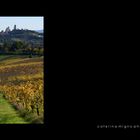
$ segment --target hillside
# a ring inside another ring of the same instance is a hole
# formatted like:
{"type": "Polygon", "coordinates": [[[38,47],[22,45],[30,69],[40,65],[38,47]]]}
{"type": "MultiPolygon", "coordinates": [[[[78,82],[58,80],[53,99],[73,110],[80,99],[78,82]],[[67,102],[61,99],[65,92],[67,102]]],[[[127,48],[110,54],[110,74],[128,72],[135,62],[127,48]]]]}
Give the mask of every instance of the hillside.
{"type": "Polygon", "coordinates": [[[44,39],[43,33],[40,33],[36,31],[28,30],[18,29],[14,28],[12,31],[8,26],[5,31],[1,31],[0,34],[0,54],[30,54],[35,55],[33,54],[39,55],[43,55],[44,44],[43,43],[43,37],[44,39]]]}
{"type": "Polygon", "coordinates": [[[17,29],[15,30],[4,32],[0,32],[0,44],[3,44],[5,42],[22,41],[22,42],[31,43],[35,45],[38,44],[42,46],[43,46],[43,33],[41,33],[34,31],[28,30],[24,30],[17,29]]]}
{"type": "Polygon", "coordinates": [[[44,33],[44,31],[42,30],[36,30],[36,32],[40,33],[44,33]]]}
{"type": "Polygon", "coordinates": [[[21,55],[23,56],[7,55],[8,56],[3,55],[5,56],[0,56],[0,114],[1,118],[0,120],[0,124],[5,123],[9,123],[7,124],[14,123],[12,124],[23,123],[43,123],[44,118],[43,116],[44,112],[43,101],[44,103],[43,90],[43,57],[38,57],[36,56],[32,58],[27,58],[29,57],[21,55]]]}

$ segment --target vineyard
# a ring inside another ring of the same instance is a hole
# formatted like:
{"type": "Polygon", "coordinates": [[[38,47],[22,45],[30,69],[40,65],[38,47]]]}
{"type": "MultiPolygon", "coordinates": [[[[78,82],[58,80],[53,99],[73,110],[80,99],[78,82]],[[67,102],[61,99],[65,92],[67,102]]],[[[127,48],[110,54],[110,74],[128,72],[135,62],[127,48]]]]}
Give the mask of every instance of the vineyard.
{"type": "Polygon", "coordinates": [[[43,57],[36,57],[30,58],[27,56],[14,56],[10,55],[12,56],[0,56],[0,93],[3,97],[5,99],[19,112],[20,116],[24,118],[26,122],[31,123],[43,123],[44,117],[44,99],[43,94],[44,96],[43,88],[44,90],[43,83],[43,57]]]}

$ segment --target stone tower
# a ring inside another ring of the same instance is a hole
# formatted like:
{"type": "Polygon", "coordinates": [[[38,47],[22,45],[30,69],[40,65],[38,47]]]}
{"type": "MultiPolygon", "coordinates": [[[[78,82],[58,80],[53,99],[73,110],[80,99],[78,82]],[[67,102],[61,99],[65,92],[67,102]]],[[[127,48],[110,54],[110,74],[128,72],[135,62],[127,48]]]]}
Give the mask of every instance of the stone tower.
{"type": "Polygon", "coordinates": [[[16,30],[16,25],[14,25],[14,30],[16,30]]]}
{"type": "Polygon", "coordinates": [[[10,28],[8,26],[5,31],[5,33],[6,33],[10,32],[10,28]]]}

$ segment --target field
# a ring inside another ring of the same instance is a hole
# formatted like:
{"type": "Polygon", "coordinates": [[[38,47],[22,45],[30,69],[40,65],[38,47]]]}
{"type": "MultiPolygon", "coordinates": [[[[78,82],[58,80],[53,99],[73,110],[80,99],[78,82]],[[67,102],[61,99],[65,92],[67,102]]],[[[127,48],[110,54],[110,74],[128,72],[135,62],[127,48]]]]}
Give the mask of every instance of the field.
{"type": "MultiPolygon", "coordinates": [[[[44,90],[43,83],[43,57],[36,57],[30,58],[27,56],[16,56],[11,55],[7,56],[0,56],[0,98],[3,102],[4,100],[7,102],[18,112],[20,117],[24,119],[26,123],[41,123],[42,125],[44,118],[44,99],[43,94],[44,96],[43,88],[44,90]]],[[[16,123],[16,121],[11,122],[9,123],[16,123]]],[[[1,102],[0,107],[0,108],[1,109],[2,103],[1,102]]],[[[3,122],[0,121],[0,123],[5,123],[3,122]]],[[[0,114],[2,112],[0,109],[0,114]]]]}

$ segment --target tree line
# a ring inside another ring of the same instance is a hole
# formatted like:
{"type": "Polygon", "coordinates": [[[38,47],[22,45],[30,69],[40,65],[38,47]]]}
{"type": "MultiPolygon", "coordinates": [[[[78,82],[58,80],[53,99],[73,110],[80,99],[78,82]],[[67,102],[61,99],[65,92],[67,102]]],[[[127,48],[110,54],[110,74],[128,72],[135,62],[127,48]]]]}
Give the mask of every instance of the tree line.
{"type": "Polygon", "coordinates": [[[12,42],[5,42],[0,44],[0,54],[21,54],[36,55],[40,55],[42,56],[44,51],[43,46],[40,44],[34,44],[21,41],[14,41],[12,42]]]}

